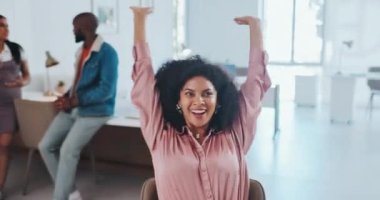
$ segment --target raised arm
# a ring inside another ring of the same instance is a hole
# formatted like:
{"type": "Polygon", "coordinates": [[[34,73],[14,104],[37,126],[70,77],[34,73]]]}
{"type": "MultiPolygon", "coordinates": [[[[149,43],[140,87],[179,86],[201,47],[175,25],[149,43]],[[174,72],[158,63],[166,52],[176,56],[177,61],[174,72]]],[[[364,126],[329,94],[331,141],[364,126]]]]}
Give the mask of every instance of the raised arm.
{"type": "Polygon", "coordinates": [[[150,150],[154,150],[154,145],[158,134],[162,133],[163,127],[163,120],[161,108],[157,91],[155,89],[155,79],[148,45],[146,41],[145,32],[145,22],[148,15],[152,12],[151,8],[131,7],[134,15],[134,46],[133,50],[135,62],[133,66],[132,79],[134,83],[131,94],[131,98],[134,105],[138,108],[140,115],[141,131],[142,129],[143,136],[150,150]]]}
{"type": "Polygon", "coordinates": [[[262,51],[263,47],[263,42],[261,29],[260,24],[260,20],[251,16],[246,16],[242,17],[238,17],[234,19],[235,22],[240,25],[248,25],[250,29],[250,45],[251,49],[254,48],[261,49],[262,51]]]}
{"type": "Polygon", "coordinates": [[[148,14],[152,13],[152,9],[148,7],[131,7],[134,17],[134,43],[135,45],[139,44],[144,43],[146,42],[145,29],[145,22],[148,14]]]}
{"type": "Polygon", "coordinates": [[[250,49],[247,79],[242,85],[240,89],[240,115],[233,125],[233,129],[236,134],[245,153],[247,153],[251,145],[256,133],[256,129],[257,119],[261,110],[261,101],[265,93],[271,84],[269,77],[266,70],[266,63],[265,59],[266,55],[263,50],[263,39],[260,24],[260,20],[257,18],[249,16],[242,17],[238,17],[234,19],[237,24],[242,25],[249,25],[250,41],[250,49]]]}

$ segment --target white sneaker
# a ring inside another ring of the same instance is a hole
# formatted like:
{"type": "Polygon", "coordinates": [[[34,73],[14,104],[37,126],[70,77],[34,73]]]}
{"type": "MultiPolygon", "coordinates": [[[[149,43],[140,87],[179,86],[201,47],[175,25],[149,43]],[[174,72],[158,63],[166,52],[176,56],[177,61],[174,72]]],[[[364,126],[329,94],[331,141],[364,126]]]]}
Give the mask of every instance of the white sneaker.
{"type": "Polygon", "coordinates": [[[82,198],[78,190],[76,190],[69,195],[69,200],[82,200],[82,198]]]}

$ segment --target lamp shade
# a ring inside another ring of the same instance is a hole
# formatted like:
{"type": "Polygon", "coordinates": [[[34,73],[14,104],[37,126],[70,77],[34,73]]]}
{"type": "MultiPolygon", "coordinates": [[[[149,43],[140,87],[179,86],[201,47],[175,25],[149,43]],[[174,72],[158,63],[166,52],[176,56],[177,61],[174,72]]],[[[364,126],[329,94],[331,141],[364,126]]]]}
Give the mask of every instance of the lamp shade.
{"type": "Polygon", "coordinates": [[[52,57],[49,51],[46,51],[46,60],[45,64],[46,68],[48,68],[56,65],[60,63],[56,60],[56,59],[52,57]]]}

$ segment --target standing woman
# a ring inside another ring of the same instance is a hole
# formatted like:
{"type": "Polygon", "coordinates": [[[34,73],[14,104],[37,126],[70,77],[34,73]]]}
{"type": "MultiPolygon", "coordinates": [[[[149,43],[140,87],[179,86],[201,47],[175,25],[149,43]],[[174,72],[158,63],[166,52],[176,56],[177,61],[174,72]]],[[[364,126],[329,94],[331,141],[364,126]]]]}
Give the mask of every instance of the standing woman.
{"type": "Polygon", "coordinates": [[[9,41],[8,38],[9,33],[7,20],[4,16],[0,15],[0,199],[4,199],[3,189],[5,182],[7,173],[8,161],[8,149],[17,126],[17,123],[13,100],[21,97],[21,88],[30,82],[30,76],[28,66],[22,48],[19,44],[9,41]]]}
{"type": "Polygon", "coordinates": [[[247,79],[238,92],[233,82],[220,67],[203,60],[197,56],[186,60],[170,61],[164,64],[154,76],[149,49],[145,37],[145,21],[148,14],[153,11],[149,8],[132,7],[135,25],[134,50],[135,61],[132,77],[134,84],[132,92],[133,103],[137,106],[140,112],[141,128],[144,138],[151,153],[159,199],[170,200],[191,200],[195,199],[204,200],[248,200],[249,180],[247,165],[245,157],[253,141],[256,131],[256,122],[261,109],[261,101],[264,94],[271,84],[265,66],[264,55],[260,22],[257,18],[248,16],[238,17],[233,20],[238,24],[247,26],[250,31],[250,49],[247,79]]]}

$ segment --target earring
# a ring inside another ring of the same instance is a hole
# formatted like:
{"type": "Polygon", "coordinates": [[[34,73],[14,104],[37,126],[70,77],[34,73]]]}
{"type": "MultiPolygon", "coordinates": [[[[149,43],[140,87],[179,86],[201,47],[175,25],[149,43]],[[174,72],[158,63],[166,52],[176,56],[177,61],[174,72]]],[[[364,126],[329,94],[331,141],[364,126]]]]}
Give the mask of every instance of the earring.
{"type": "Polygon", "coordinates": [[[176,104],[176,110],[181,114],[182,114],[182,110],[180,105],[178,104],[176,104]]]}

